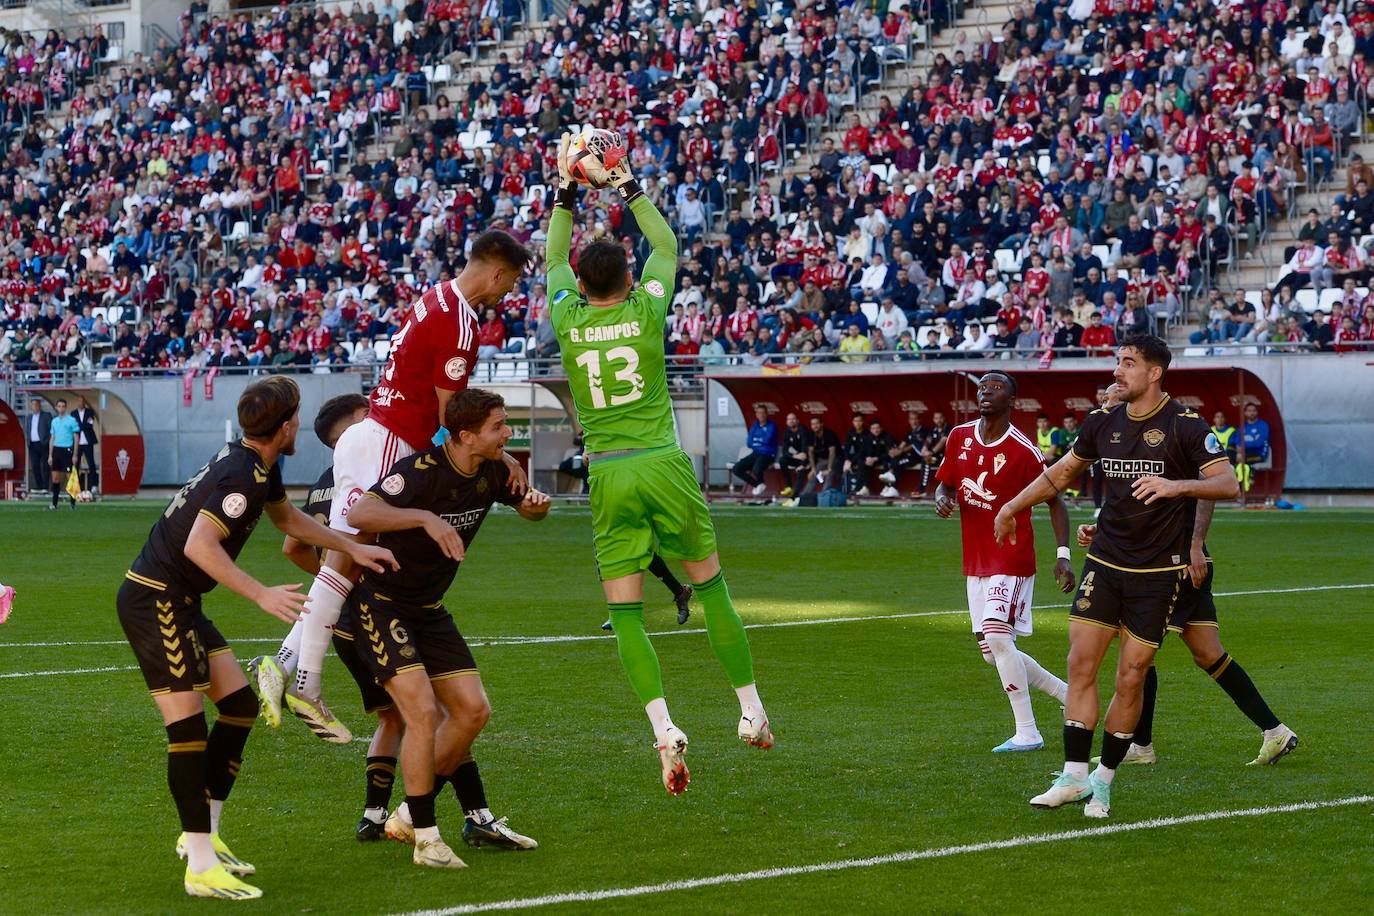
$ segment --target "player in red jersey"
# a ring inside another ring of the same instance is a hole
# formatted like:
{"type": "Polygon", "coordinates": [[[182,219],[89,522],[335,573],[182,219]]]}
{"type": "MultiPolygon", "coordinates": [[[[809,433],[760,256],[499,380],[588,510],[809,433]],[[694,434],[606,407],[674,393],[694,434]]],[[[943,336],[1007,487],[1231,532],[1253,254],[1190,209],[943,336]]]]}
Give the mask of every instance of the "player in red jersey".
{"type": "MultiPolygon", "coordinates": [[[[961,524],[963,561],[973,631],[985,661],[996,667],[1015,715],[1016,735],[993,749],[994,753],[1037,750],[1044,746],[1033,712],[1029,689],[1032,685],[1063,703],[1067,684],[1017,648],[1014,638],[1032,633],[1032,600],[1036,563],[1030,510],[1016,516],[1017,542],[997,544],[989,527],[999,508],[1045,471],[1042,455],[1030,440],[1010,423],[1016,383],[1007,373],[994,370],[979,380],[977,396],[981,419],[958,425],[950,433],[944,459],[937,474],[936,513],[948,519],[958,506],[961,524]]],[[[1058,498],[1048,504],[1059,551],[1053,574],[1062,592],[1071,593],[1076,581],[1070,564],[1068,512],[1058,498]]]]}
{"type": "MultiPolygon", "coordinates": [[[[503,230],[488,230],[474,240],[467,263],[456,279],[443,281],[430,288],[413,305],[402,329],[392,338],[389,360],[371,394],[369,416],[343,433],[334,450],[334,489],[329,526],[356,536],[358,531],[347,523],[348,511],[396,462],[429,447],[442,422],[447,402],[466,386],[477,358],[478,311],[498,303],[509,293],[529,262],[529,253],[521,243],[503,230]]],[[[264,658],[256,671],[263,716],[271,727],[279,726],[283,701],[321,740],[347,744],[352,734],[331,712],[321,697],[321,672],[332,629],[360,571],[345,555],[328,552],[310,589],[307,609],[273,658],[264,658]]],[[[523,471],[510,457],[512,491],[522,492],[527,482],[523,471]]]]}

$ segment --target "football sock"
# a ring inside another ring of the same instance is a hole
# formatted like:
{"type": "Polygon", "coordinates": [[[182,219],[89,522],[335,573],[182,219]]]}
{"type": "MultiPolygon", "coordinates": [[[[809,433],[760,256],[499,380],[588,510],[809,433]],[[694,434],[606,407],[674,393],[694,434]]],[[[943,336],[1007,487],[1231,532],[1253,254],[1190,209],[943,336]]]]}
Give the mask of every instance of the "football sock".
{"type": "Polygon", "coordinates": [[[467,817],[474,819],[479,823],[486,823],[490,818],[484,787],[476,761],[470,757],[457,766],[448,779],[453,786],[461,807],[467,817]]]}
{"type": "Polygon", "coordinates": [[[301,615],[300,620],[303,625],[295,684],[296,694],[314,698],[320,695],[323,663],[332,635],[333,628],[340,615],[342,606],[353,586],[349,580],[328,566],[323,566],[310,588],[306,614],[301,615]]]}
{"type": "Polygon", "coordinates": [[[435,809],[435,794],[431,792],[423,795],[407,795],[406,804],[409,811],[412,825],[416,830],[418,839],[418,831],[423,828],[435,828],[436,824],[435,809]]]}
{"type": "MultiPolygon", "coordinates": [[[[179,814],[182,830],[189,834],[204,834],[208,838],[211,825],[206,786],[206,752],[208,732],[203,712],[166,725],[168,741],[168,784],[179,814]]],[[[203,871],[207,864],[198,870],[192,862],[193,871],[203,871]]]]}
{"type": "Polygon", "coordinates": [[[1061,703],[1065,702],[1067,694],[1067,686],[1066,682],[1047,670],[1037,661],[1026,653],[1018,649],[1017,651],[1025,668],[1027,681],[1029,685],[1047,694],[1061,703]]]}
{"type": "Polygon", "coordinates": [[[1220,659],[1206,671],[1232,699],[1240,710],[1261,730],[1270,730],[1278,727],[1281,723],[1268,706],[1244,669],[1227,654],[1223,653],[1220,659]]]}
{"type": "Polygon", "coordinates": [[[240,768],[243,750],[258,713],[257,699],[251,688],[246,686],[222,699],[216,704],[220,714],[209,732],[205,755],[205,780],[211,800],[222,801],[228,797],[240,768]]]}
{"type": "Polygon", "coordinates": [[[1087,779],[1093,738],[1093,731],[1077,721],[1066,721],[1063,732],[1065,755],[1064,772],[1080,779],[1087,779]]]}
{"type": "Polygon", "coordinates": [[[641,704],[646,704],[655,699],[660,699],[664,696],[660,665],[655,651],[645,632],[643,617],[643,602],[609,604],[610,616],[622,665],[633,689],[641,704]]]}
{"type": "Polygon", "coordinates": [[[1094,774],[1101,780],[1110,784],[1114,777],[1116,770],[1120,765],[1133,741],[1133,735],[1128,733],[1116,733],[1104,731],[1101,760],[1094,774]]]}
{"type": "Polygon", "coordinates": [[[674,575],[665,560],[655,553],[649,567],[649,571],[659,579],[667,588],[675,599],[682,590],[682,584],[674,575]]]}
{"type": "Polygon", "coordinates": [[[735,689],[739,700],[742,712],[750,708],[763,712],[764,708],[759,697],[756,685],[752,683],[735,689]]]}
{"type": "Polygon", "coordinates": [[[743,624],[732,603],[722,570],[703,583],[695,584],[696,595],[702,602],[709,642],[720,663],[725,670],[733,687],[740,688],[755,682],[751,652],[743,624]]]}
{"type": "Polygon", "coordinates": [[[54,482],[51,486],[51,504],[54,508],[58,505],[59,491],[59,485],[54,482]]]}
{"type": "Polygon", "coordinates": [[[209,802],[211,825],[210,833],[214,834],[218,834],[220,829],[220,820],[224,804],[223,800],[212,799],[209,802]]]}
{"type": "Polygon", "coordinates": [[[294,676],[298,660],[304,627],[303,617],[297,619],[293,624],[286,638],[281,645],[276,657],[288,679],[294,676]]]}
{"type": "Polygon", "coordinates": [[[1005,693],[1013,710],[1017,738],[1039,738],[1039,733],[1036,724],[1029,692],[1026,668],[1009,632],[1001,633],[988,633],[985,628],[984,634],[993,657],[1005,693]]]}
{"type": "Polygon", "coordinates": [[[397,757],[369,756],[366,760],[365,770],[366,780],[366,793],[365,808],[386,810],[391,797],[397,763],[397,757]]]}
{"type": "Polygon", "coordinates": [[[645,710],[650,720],[656,738],[660,738],[664,735],[668,728],[673,727],[673,723],[669,715],[665,699],[661,697],[650,701],[645,706],[645,710]]]}
{"type": "Polygon", "coordinates": [[[1157,668],[1152,664],[1147,671],[1142,688],[1142,702],[1139,720],[1135,729],[1133,743],[1142,747],[1150,745],[1152,741],[1152,728],[1155,709],[1158,681],[1157,668]]]}

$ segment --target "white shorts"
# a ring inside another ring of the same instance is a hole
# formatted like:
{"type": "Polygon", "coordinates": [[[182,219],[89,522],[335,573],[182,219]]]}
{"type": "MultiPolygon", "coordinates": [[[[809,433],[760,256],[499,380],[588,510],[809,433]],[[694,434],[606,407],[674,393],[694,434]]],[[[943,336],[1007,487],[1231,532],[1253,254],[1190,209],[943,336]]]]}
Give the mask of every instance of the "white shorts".
{"type": "Polygon", "coordinates": [[[336,444],[334,451],[334,491],[330,514],[330,528],[349,533],[357,533],[357,529],[346,524],[347,512],[396,462],[415,453],[408,443],[376,421],[369,417],[345,430],[336,444]]]}
{"type": "Polygon", "coordinates": [[[983,632],[985,621],[995,621],[1011,627],[1016,635],[1026,636],[1032,634],[1032,601],[1034,576],[1026,577],[997,575],[985,577],[967,577],[967,593],[973,633],[983,632]]]}

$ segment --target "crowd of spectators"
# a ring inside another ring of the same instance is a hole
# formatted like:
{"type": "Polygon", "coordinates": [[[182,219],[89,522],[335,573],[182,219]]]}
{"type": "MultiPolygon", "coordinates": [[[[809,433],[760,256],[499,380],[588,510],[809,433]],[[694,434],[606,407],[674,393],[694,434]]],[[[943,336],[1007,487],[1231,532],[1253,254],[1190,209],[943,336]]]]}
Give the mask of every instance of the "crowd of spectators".
{"type": "MultiPolygon", "coordinates": [[[[456,272],[475,233],[499,225],[542,250],[559,133],[587,123],[622,130],[646,190],[682,235],[682,262],[664,347],[676,358],[804,361],[1104,353],[1125,333],[1182,324],[1200,345],[1228,340],[1279,347],[1352,348],[1374,340],[1374,300],[1366,301],[1373,172],[1345,152],[1361,129],[1374,61],[1374,16],[1362,1],[1345,12],[1305,0],[1236,5],[1155,0],[1049,0],[1017,6],[999,34],[955,32],[931,65],[914,66],[912,35],[949,18],[944,5],[919,25],[902,9],[813,0],[752,5],[717,1],[590,0],[520,32],[523,48],[501,51],[497,40],[524,15],[518,0],[381,1],[187,17],[178,45],[105,67],[106,39],[12,36],[5,48],[0,126],[8,141],[1,177],[0,366],[31,370],[101,364],[112,371],[230,367],[328,371],[376,361],[419,290],[456,272]],[[1316,213],[1276,292],[1233,299],[1211,292],[1222,272],[1254,258],[1301,188],[1348,168],[1352,179],[1325,220],[1316,213]],[[1343,294],[1316,310],[1305,297],[1329,284],[1343,294]]],[[[537,260],[528,278],[482,325],[483,356],[556,355],[537,260]]],[[[610,195],[584,195],[573,242],[604,233],[622,238],[634,264],[646,254],[632,216],[610,195]]]]}

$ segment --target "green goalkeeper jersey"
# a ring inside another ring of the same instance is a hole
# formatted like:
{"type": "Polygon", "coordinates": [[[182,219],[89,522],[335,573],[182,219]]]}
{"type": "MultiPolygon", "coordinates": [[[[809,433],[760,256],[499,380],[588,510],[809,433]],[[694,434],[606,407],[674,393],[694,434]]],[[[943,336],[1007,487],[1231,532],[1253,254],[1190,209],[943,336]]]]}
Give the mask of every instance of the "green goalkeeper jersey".
{"type": "Polygon", "coordinates": [[[613,307],[592,307],[581,294],[569,260],[572,214],[562,206],[555,207],[550,218],[547,245],[547,291],[550,313],[588,451],[593,453],[663,447],[677,443],[665,367],[664,326],[674,287],[677,258],[676,236],[652,203],[641,194],[630,202],[630,208],[652,247],[638,283],[630,292],[627,300],[613,307]]]}

